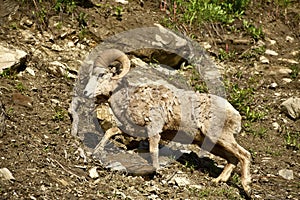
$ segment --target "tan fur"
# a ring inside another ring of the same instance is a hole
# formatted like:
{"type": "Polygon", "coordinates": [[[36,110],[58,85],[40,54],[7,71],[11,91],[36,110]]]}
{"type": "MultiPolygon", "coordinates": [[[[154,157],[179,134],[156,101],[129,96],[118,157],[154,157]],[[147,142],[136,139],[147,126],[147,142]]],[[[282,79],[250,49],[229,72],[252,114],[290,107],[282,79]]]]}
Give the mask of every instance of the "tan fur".
{"type": "MultiPolygon", "coordinates": [[[[137,86],[131,91],[127,91],[128,95],[126,99],[128,109],[126,111],[131,121],[135,124],[146,128],[150,144],[149,149],[152,159],[152,163],[155,168],[159,168],[159,140],[169,140],[173,139],[172,132],[175,132],[178,142],[184,143],[190,141],[186,138],[191,138],[191,142],[207,150],[216,155],[226,159],[228,163],[224,168],[221,174],[213,181],[217,182],[221,181],[226,182],[229,178],[236,165],[241,162],[241,182],[246,193],[250,196],[251,190],[250,186],[251,180],[250,169],[251,157],[250,153],[238,144],[233,136],[241,131],[241,115],[232,106],[228,101],[220,97],[209,94],[200,94],[195,92],[182,90],[174,91],[162,85],[146,85],[144,86],[137,86]],[[206,146],[205,140],[214,145],[206,146]],[[181,130],[178,136],[177,130],[181,130]]],[[[101,152],[109,138],[117,134],[126,134],[117,127],[112,127],[106,131],[106,133],[95,149],[95,152],[101,152]]],[[[113,94],[107,102],[110,102],[110,107],[112,102],[122,101],[122,97],[117,94],[113,94]]],[[[115,81],[110,79],[104,80],[108,83],[112,81],[113,87],[117,87],[115,81]]],[[[116,117],[111,118],[117,121],[116,117]]]]}

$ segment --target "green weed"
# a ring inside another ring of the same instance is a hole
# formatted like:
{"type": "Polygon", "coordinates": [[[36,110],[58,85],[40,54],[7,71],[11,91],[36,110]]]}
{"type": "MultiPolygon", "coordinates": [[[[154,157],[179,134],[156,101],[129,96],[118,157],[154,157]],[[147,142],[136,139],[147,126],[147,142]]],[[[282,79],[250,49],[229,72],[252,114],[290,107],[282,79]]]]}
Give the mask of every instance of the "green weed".
{"type": "Polygon", "coordinates": [[[76,8],[76,2],[73,0],[56,0],[54,7],[54,9],[58,12],[64,12],[68,14],[72,14],[73,13],[75,8],[76,8]]]}
{"type": "Polygon", "coordinates": [[[218,58],[222,61],[229,60],[233,60],[236,56],[236,52],[234,51],[228,51],[228,52],[224,50],[221,48],[220,47],[219,52],[218,58]]]}
{"type": "Polygon", "coordinates": [[[247,88],[240,88],[238,84],[234,84],[230,83],[226,83],[227,90],[229,90],[228,100],[245,118],[251,122],[257,121],[262,119],[265,115],[265,113],[251,107],[253,100],[254,92],[254,88],[249,87],[247,88]]]}
{"type": "Polygon", "coordinates": [[[21,83],[19,83],[16,85],[16,89],[20,92],[22,92],[26,90],[25,85],[24,87],[23,83],[19,82],[21,83]]]}
{"type": "Polygon", "coordinates": [[[65,111],[61,109],[58,109],[54,112],[56,113],[52,116],[52,120],[57,121],[63,121],[65,119],[66,113],[65,111]]]}
{"type": "Polygon", "coordinates": [[[258,27],[258,28],[254,25],[246,20],[243,20],[243,27],[253,39],[258,40],[264,38],[264,34],[262,28],[263,27],[258,27]]]}
{"type": "Polygon", "coordinates": [[[290,65],[290,69],[293,71],[290,73],[290,77],[295,80],[298,76],[299,75],[299,71],[300,71],[299,67],[295,65],[291,66],[290,65]]]}
{"type": "Polygon", "coordinates": [[[194,23],[201,23],[205,21],[212,22],[221,22],[227,24],[231,23],[237,18],[243,15],[245,9],[249,2],[249,0],[240,0],[236,1],[232,0],[219,1],[215,0],[193,0],[187,1],[179,0],[175,0],[178,8],[180,8],[179,13],[182,17],[183,21],[191,25],[194,23]]]}
{"type": "Polygon", "coordinates": [[[208,89],[206,84],[202,78],[201,77],[199,73],[195,68],[194,66],[188,66],[183,70],[190,70],[190,75],[189,84],[197,91],[201,93],[208,93],[208,89]]]}
{"type": "Polygon", "coordinates": [[[285,141],[286,147],[294,150],[299,150],[300,148],[300,132],[293,132],[287,131],[286,135],[285,136],[285,141]]]}
{"type": "Polygon", "coordinates": [[[119,6],[116,6],[115,9],[115,13],[114,14],[116,17],[116,19],[121,21],[122,19],[123,7],[119,6]]]}

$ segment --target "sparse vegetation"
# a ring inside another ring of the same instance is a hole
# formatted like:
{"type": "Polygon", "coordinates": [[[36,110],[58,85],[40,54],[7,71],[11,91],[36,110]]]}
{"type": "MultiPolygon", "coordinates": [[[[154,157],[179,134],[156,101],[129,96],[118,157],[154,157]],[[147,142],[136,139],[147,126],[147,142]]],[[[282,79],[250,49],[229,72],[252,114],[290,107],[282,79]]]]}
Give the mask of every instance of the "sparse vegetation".
{"type": "Polygon", "coordinates": [[[116,16],[117,20],[122,20],[123,7],[121,6],[117,6],[115,7],[115,11],[114,15],[116,16]]]}
{"type": "Polygon", "coordinates": [[[219,54],[218,56],[219,60],[223,61],[228,60],[226,61],[231,60],[235,58],[236,58],[236,52],[234,51],[229,51],[223,50],[222,48],[220,49],[219,50],[219,54]]]}
{"type": "Polygon", "coordinates": [[[20,83],[17,83],[16,88],[19,92],[22,92],[26,89],[22,82],[18,82],[20,83]]]}
{"type": "Polygon", "coordinates": [[[52,120],[57,121],[63,121],[65,119],[66,113],[63,109],[57,109],[56,108],[55,113],[52,117],[52,120]]]}
{"type": "Polygon", "coordinates": [[[55,10],[59,12],[64,12],[68,14],[72,14],[73,13],[75,8],[76,8],[76,2],[73,0],[56,0],[54,7],[55,10]]]}
{"type": "Polygon", "coordinates": [[[295,65],[291,65],[293,66],[290,66],[290,69],[293,71],[290,73],[290,77],[295,80],[298,76],[299,74],[299,70],[300,72],[299,66],[295,65]]]}
{"type": "Polygon", "coordinates": [[[201,23],[205,21],[212,22],[221,22],[227,24],[231,23],[237,18],[241,17],[243,14],[245,9],[248,4],[248,0],[244,0],[234,1],[230,0],[220,1],[212,0],[214,1],[206,0],[194,0],[188,1],[176,0],[178,7],[182,9],[178,11],[182,16],[184,22],[190,25],[197,23],[201,23]]]}
{"type": "Polygon", "coordinates": [[[243,20],[243,27],[245,30],[253,39],[258,40],[263,38],[264,36],[264,34],[261,26],[257,28],[256,26],[246,20],[243,20]]]}
{"type": "Polygon", "coordinates": [[[229,101],[245,118],[251,122],[253,122],[259,120],[263,118],[265,114],[255,108],[251,107],[252,103],[253,103],[254,93],[254,88],[251,87],[245,88],[240,87],[238,84],[234,83],[227,83],[227,87],[229,91],[228,98],[229,101]]]}
{"type": "Polygon", "coordinates": [[[287,133],[285,135],[285,141],[287,148],[289,148],[295,150],[299,150],[300,148],[300,132],[294,131],[296,132],[287,131],[287,133]]]}

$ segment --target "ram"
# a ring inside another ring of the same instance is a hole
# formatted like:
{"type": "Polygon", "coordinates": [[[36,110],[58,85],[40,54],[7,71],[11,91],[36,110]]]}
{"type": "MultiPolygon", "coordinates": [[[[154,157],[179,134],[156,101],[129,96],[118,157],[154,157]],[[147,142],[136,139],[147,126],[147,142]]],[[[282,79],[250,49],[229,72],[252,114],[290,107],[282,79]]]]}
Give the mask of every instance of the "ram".
{"type": "MultiPolygon", "coordinates": [[[[106,133],[100,142],[96,147],[94,153],[101,152],[110,138],[117,134],[127,134],[137,137],[147,137],[149,140],[149,148],[154,168],[159,169],[159,144],[160,140],[171,140],[185,144],[195,144],[203,149],[208,151],[227,160],[227,164],[224,168],[222,172],[214,181],[217,182],[221,181],[226,182],[229,178],[236,165],[240,162],[241,166],[241,182],[245,192],[249,195],[251,190],[250,186],[251,180],[250,170],[251,154],[237,143],[234,136],[241,131],[241,117],[238,111],[225,99],[216,95],[199,93],[191,90],[179,88],[162,80],[150,81],[144,80],[142,84],[138,84],[130,83],[130,75],[126,74],[129,70],[130,65],[130,61],[123,52],[116,50],[110,50],[114,58],[122,63],[124,69],[120,75],[116,76],[112,73],[106,73],[100,79],[96,93],[100,104],[108,106],[111,111],[111,127],[106,128],[106,133]]],[[[103,53],[104,57],[100,55],[95,62],[100,66],[107,66],[113,59],[103,59],[109,54],[103,53]]],[[[129,74],[134,73],[142,75],[141,69],[132,69],[129,74]]],[[[84,94],[89,95],[87,89],[84,94]]],[[[150,71],[147,76],[151,76],[150,71]]]]}

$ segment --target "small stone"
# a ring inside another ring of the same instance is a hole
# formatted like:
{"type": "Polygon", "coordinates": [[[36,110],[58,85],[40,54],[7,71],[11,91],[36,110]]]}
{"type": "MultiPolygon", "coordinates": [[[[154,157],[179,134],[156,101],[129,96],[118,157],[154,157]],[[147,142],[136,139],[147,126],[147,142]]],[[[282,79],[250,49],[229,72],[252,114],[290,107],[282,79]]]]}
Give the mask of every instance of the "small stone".
{"type": "Polygon", "coordinates": [[[128,1],[126,0],[115,0],[115,2],[123,4],[128,4],[128,1]]]}
{"type": "Polygon", "coordinates": [[[181,171],[178,171],[177,174],[174,175],[168,183],[175,184],[179,186],[183,186],[190,185],[190,180],[187,178],[187,174],[185,174],[181,171]]]}
{"type": "Polygon", "coordinates": [[[200,190],[203,189],[203,186],[199,185],[191,185],[188,187],[198,189],[200,190]]]}
{"type": "Polygon", "coordinates": [[[293,170],[284,169],[280,169],[282,170],[279,170],[279,175],[285,179],[290,180],[294,179],[293,174],[293,170]]]}
{"type": "Polygon", "coordinates": [[[274,130],[278,130],[280,127],[280,126],[277,122],[273,122],[272,125],[274,129],[274,130]]]}
{"type": "Polygon", "coordinates": [[[59,104],[60,106],[60,101],[56,99],[50,99],[50,101],[54,104],[58,106],[59,104]]]}
{"type": "Polygon", "coordinates": [[[270,45],[275,45],[277,43],[276,40],[268,39],[268,40],[270,43],[270,45]]]}
{"type": "Polygon", "coordinates": [[[287,62],[291,64],[299,64],[299,62],[292,59],[278,58],[279,61],[287,62]]]}
{"type": "Polygon", "coordinates": [[[52,50],[57,51],[63,51],[63,47],[62,49],[59,45],[53,44],[51,47],[52,50]]]}
{"type": "Polygon", "coordinates": [[[274,82],[270,84],[269,88],[274,89],[278,86],[278,84],[274,82]]]}
{"type": "Polygon", "coordinates": [[[281,93],[276,92],[276,93],[273,94],[278,97],[281,96],[281,93]]]}
{"type": "Polygon", "coordinates": [[[267,49],[265,52],[265,54],[273,56],[277,56],[278,54],[278,53],[272,50],[267,49]]]}
{"type": "Polygon", "coordinates": [[[283,78],[282,81],[286,83],[289,83],[293,81],[292,79],[288,78],[283,78]]]}
{"type": "Polygon", "coordinates": [[[100,176],[99,175],[97,171],[97,167],[94,167],[90,169],[89,172],[89,176],[94,179],[96,179],[100,176]]]}
{"type": "Polygon", "coordinates": [[[300,54],[300,50],[295,50],[297,51],[293,51],[292,50],[291,55],[296,56],[299,54],[300,54]]]}
{"type": "Polygon", "coordinates": [[[0,74],[3,73],[3,70],[10,69],[12,68],[16,69],[21,66],[26,62],[28,54],[25,52],[21,50],[15,49],[17,50],[12,50],[0,45],[0,74]]]}
{"type": "Polygon", "coordinates": [[[26,96],[19,93],[16,93],[12,94],[12,100],[14,104],[27,107],[32,107],[32,105],[33,99],[32,101],[31,97],[26,96]]]}
{"type": "Polygon", "coordinates": [[[174,179],[176,184],[179,186],[185,186],[190,184],[190,181],[185,177],[177,177],[174,179]]]}
{"type": "Polygon", "coordinates": [[[14,176],[12,174],[9,170],[10,169],[5,168],[1,168],[0,171],[0,178],[3,178],[5,180],[15,180],[14,176]]]}
{"type": "Polygon", "coordinates": [[[207,42],[203,42],[199,44],[202,46],[204,47],[202,48],[209,49],[211,48],[211,45],[207,42]]]}
{"type": "Polygon", "coordinates": [[[63,40],[68,34],[68,32],[65,32],[61,34],[60,36],[63,40]]]}
{"type": "Polygon", "coordinates": [[[30,74],[30,75],[35,76],[35,74],[34,70],[28,67],[27,66],[25,70],[30,74]]]}
{"type": "Polygon", "coordinates": [[[290,68],[280,68],[278,71],[278,73],[283,74],[287,74],[287,75],[293,72],[292,71],[290,68]]]}
{"type": "Polygon", "coordinates": [[[261,63],[265,64],[269,64],[269,59],[264,56],[262,56],[259,58],[261,63]]]}
{"type": "Polygon", "coordinates": [[[288,99],[281,104],[281,110],[286,113],[291,117],[294,119],[300,118],[300,98],[292,97],[288,99]]]}
{"type": "Polygon", "coordinates": [[[75,47],[75,44],[71,41],[70,40],[67,44],[68,47],[70,48],[75,47]]]}
{"type": "Polygon", "coordinates": [[[286,36],[286,41],[289,42],[294,42],[294,38],[289,36],[286,36]]]}

